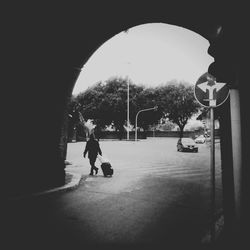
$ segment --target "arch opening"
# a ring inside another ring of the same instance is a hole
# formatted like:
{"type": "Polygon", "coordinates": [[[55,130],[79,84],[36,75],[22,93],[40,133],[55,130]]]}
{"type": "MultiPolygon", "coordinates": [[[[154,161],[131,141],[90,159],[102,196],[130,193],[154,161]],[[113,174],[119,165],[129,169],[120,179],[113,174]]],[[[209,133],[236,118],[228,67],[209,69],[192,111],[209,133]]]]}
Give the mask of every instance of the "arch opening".
{"type": "MultiPolygon", "coordinates": [[[[178,99],[186,105],[185,98],[190,98],[184,94],[187,86],[193,87],[200,75],[206,72],[213,59],[207,53],[209,42],[199,35],[179,27],[170,26],[164,23],[139,25],[115,36],[102,45],[90,58],[84,67],[73,92],[75,102],[81,104],[74,110],[81,113],[85,124],[93,122],[88,131],[97,133],[98,118],[90,115],[96,113],[96,109],[84,109],[93,101],[96,108],[108,94],[110,101],[113,96],[116,100],[124,98],[122,107],[124,111],[122,127],[126,127],[126,104],[129,100],[126,91],[128,91],[131,102],[130,109],[135,102],[135,110],[130,110],[129,122],[131,129],[128,125],[125,129],[129,130],[129,141],[125,132],[121,138],[111,133],[116,121],[111,119],[107,120],[102,134],[99,139],[102,148],[116,168],[113,170],[123,173],[126,163],[133,166],[133,161],[140,162],[132,175],[127,174],[133,181],[133,175],[142,178],[145,183],[141,184],[143,188],[147,187],[148,176],[153,179],[161,177],[148,165],[148,161],[162,174],[161,178],[167,180],[183,174],[184,180],[180,182],[185,185],[192,183],[197,189],[207,194],[202,198],[200,196],[195,204],[196,208],[203,207],[203,212],[209,209],[208,201],[204,201],[209,195],[209,171],[205,175],[201,168],[208,169],[209,155],[209,143],[201,145],[199,151],[203,156],[197,160],[192,160],[192,154],[186,155],[193,166],[197,165],[201,167],[193,168],[189,164],[178,160],[180,152],[176,147],[177,139],[180,135],[176,126],[163,116],[154,118],[156,122],[161,117],[161,123],[152,124],[150,134],[141,133],[140,142],[146,141],[142,150],[135,143],[135,115],[144,108],[160,106],[157,102],[162,96],[154,93],[154,89],[159,90],[169,85],[179,86],[182,82],[183,94],[172,95],[171,98],[178,99]],[[136,91],[136,86],[141,87],[141,91],[145,91],[149,100],[154,102],[148,102],[146,106],[136,107],[136,101],[131,94],[139,95],[136,91]],[[129,154],[130,161],[122,156],[126,152],[130,152],[128,146],[134,149],[129,154]],[[164,148],[169,147],[169,152],[173,153],[174,157],[166,156],[164,148]],[[164,36],[164,30],[167,26],[170,30],[169,36],[164,36]],[[143,171],[150,171],[145,176],[140,173],[143,164],[143,171]],[[80,81],[84,81],[85,85],[80,88],[80,81]],[[201,43],[194,43],[195,39],[200,39],[201,43]],[[119,143],[127,141],[132,144],[119,143]],[[115,61],[108,65],[108,61],[115,61]],[[201,185],[201,178],[205,178],[201,185]],[[175,35],[175,40],[170,40],[175,35]],[[152,155],[157,155],[157,160],[152,155]],[[166,170],[161,166],[166,165],[166,170]],[[99,100],[95,103],[95,97],[99,100]],[[166,131],[160,131],[163,127],[166,131]],[[115,96],[116,92],[121,95],[115,96]],[[152,147],[154,151],[151,156],[152,147]],[[135,30],[139,34],[134,34],[135,30]],[[131,47],[127,49],[129,43],[131,47]],[[117,67],[121,64],[121,68],[117,67]]],[[[189,124],[185,123],[186,129],[181,137],[194,137],[204,133],[204,125],[195,118],[189,124]],[[194,131],[197,126],[200,130],[194,131]]],[[[133,186],[130,180],[119,176],[113,187],[106,187],[109,192],[115,187],[116,192],[124,190],[133,190],[133,186]]],[[[217,143],[217,178],[220,179],[220,149],[217,143]]],[[[74,141],[82,145],[82,141],[88,140],[87,136],[83,138],[75,136],[74,141]]],[[[83,164],[83,159],[79,157],[77,165],[83,164]]],[[[209,217],[203,218],[203,222],[208,224],[209,217]]],[[[222,208],[221,200],[217,200],[219,208],[222,208]]],[[[147,115],[139,117],[141,119],[148,119],[147,115]]],[[[142,121],[140,127],[145,131],[142,121]]],[[[88,174],[88,167],[83,174],[88,174]]],[[[73,146],[69,151],[69,156],[72,152],[73,146]]],[[[108,106],[108,100],[105,100],[106,107],[108,106]]],[[[200,194],[195,192],[196,199],[200,194]]],[[[151,216],[153,210],[148,211],[151,216]]],[[[152,113],[149,119],[153,119],[152,113]]],[[[79,130],[84,129],[80,125],[79,130]]],[[[179,183],[175,179],[173,183],[179,183]]],[[[187,200],[187,206],[191,202],[187,200]]],[[[110,109],[107,113],[112,113],[110,109]]],[[[222,195],[220,191],[219,198],[222,195]]]]}

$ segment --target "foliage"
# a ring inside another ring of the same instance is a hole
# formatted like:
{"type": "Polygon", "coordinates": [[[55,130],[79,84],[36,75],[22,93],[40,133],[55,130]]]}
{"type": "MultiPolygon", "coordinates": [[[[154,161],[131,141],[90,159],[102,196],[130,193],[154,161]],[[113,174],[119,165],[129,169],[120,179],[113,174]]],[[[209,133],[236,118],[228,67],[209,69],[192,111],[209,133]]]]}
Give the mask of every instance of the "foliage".
{"type": "Polygon", "coordinates": [[[169,119],[171,121],[175,123],[179,126],[181,132],[180,136],[182,136],[184,128],[187,123],[188,119],[190,119],[194,114],[198,112],[200,106],[194,97],[194,91],[192,86],[186,83],[178,83],[175,82],[159,87],[157,91],[160,101],[159,101],[163,111],[169,119]]]}
{"type": "MultiPolygon", "coordinates": [[[[117,78],[112,78],[107,81],[106,84],[101,83],[101,82],[77,96],[77,99],[81,106],[81,111],[85,119],[89,118],[94,119],[94,121],[99,127],[104,128],[109,125],[113,124],[116,130],[122,131],[127,118],[127,90],[128,86],[127,79],[117,78]]],[[[130,116],[130,121],[135,115],[135,108],[137,105],[136,101],[139,94],[144,88],[141,86],[137,86],[130,82],[129,85],[130,116]]]]}
{"type": "MultiPolygon", "coordinates": [[[[199,110],[199,105],[194,98],[193,87],[185,82],[179,83],[177,81],[173,81],[155,88],[146,88],[143,86],[136,85],[130,81],[129,84],[129,92],[130,124],[135,125],[136,114],[142,110],[158,106],[157,111],[153,111],[141,112],[138,116],[137,125],[145,130],[147,129],[149,125],[157,124],[161,118],[167,118],[172,122],[179,126],[181,134],[189,118],[199,110]]],[[[128,79],[118,78],[110,78],[105,84],[101,82],[97,83],[92,87],[81,93],[74,100],[78,105],[79,110],[82,114],[85,120],[92,119],[99,129],[104,128],[112,124],[116,130],[122,132],[127,121],[127,101],[128,79]]]]}
{"type": "Polygon", "coordinates": [[[155,90],[155,88],[145,88],[139,95],[137,99],[137,104],[136,113],[144,109],[153,108],[157,106],[158,107],[156,111],[151,110],[153,111],[142,112],[138,117],[138,127],[142,127],[145,131],[147,129],[149,125],[157,124],[162,117],[163,115],[162,109],[159,105],[159,99],[155,90]]]}
{"type": "Polygon", "coordinates": [[[173,122],[169,121],[170,120],[165,118],[161,120],[161,122],[158,127],[159,130],[168,131],[172,130],[176,126],[173,122]]]}

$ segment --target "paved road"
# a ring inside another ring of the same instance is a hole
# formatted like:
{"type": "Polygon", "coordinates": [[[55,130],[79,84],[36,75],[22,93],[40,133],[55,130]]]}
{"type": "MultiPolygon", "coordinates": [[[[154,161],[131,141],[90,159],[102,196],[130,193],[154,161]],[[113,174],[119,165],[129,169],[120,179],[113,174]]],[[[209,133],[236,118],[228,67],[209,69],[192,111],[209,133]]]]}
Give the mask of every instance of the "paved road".
{"type": "MultiPolygon", "coordinates": [[[[69,144],[67,160],[73,162],[73,165],[67,166],[67,170],[82,173],[85,178],[77,189],[67,192],[34,198],[12,206],[12,216],[10,220],[10,230],[20,246],[25,245],[27,249],[47,249],[61,247],[66,249],[84,247],[88,249],[132,249],[154,249],[158,247],[197,247],[208,228],[210,191],[209,149],[208,145],[199,145],[199,153],[184,153],[176,151],[176,138],[166,138],[164,139],[150,139],[137,142],[113,141],[100,141],[102,151],[111,161],[115,171],[113,178],[104,178],[100,170],[97,176],[88,176],[89,170],[88,160],[81,157],[85,144],[81,142],[69,144]]],[[[220,173],[219,144],[216,144],[216,171],[217,181],[216,190],[217,194],[216,205],[217,209],[221,209],[221,190],[220,173]]]]}
{"type": "MultiPolygon", "coordinates": [[[[116,195],[117,201],[123,199],[120,197],[134,199],[134,203],[138,204],[138,200],[143,206],[137,212],[142,214],[146,213],[150,220],[158,215],[166,209],[175,208],[177,212],[177,218],[185,210],[191,212],[189,224],[192,224],[198,214],[202,226],[208,223],[210,203],[210,149],[208,144],[199,144],[199,153],[187,153],[177,152],[176,147],[177,138],[153,138],[146,140],[142,140],[138,142],[114,141],[100,141],[100,143],[103,153],[112,163],[115,173],[113,177],[109,179],[103,178],[101,170],[97,176],[87,178],[84,184],[86,191],[116,195]],[[160,212],[157,212],[159,208],[160,212]]],[[[85,145],[84,141],[74,144],[70,144],[68,150],[68,160],[72,161],[76,165],[70,168],[80,171],[86,175],[89,173],[88,159],[83,159],[81,155],[85,145]]],[[[220,210],[222,206],[221,185],[220,156],[219,144],[216,142],[216,210],[220,210]]],[[[116,238],[111,234],[114,239],[122,238],[127,241],[136,239],[125,230],[115,228],[116,238]]],[[[133,211],[133,217],[126,219],[132,224],[136,219],[133,211]]],[[[204,231],[199,229],[195,237],[204,235],[204,231]]],[[[108,235],[102,237],[109,239],[108,235]]],[[[147,229],[147,223],[143,227],[147,229]]],[[[186,230],[190,230],[188,224],[186,230]]],[[[99,166],[98,160],[96,165],[99,166]]],[[[192,236],[184,237],[187,238],[192,236]]]]}
{"type": "MultiPolygon", "coordinates": [[[[138,142],[114,141],[100,141],[100,143],[103,153],[112,163],[115,173],[114,177],[110,183],[112,186],[110,187],[112,191],[125,191],[126,189],[133,190],[132,183],[138,184],[138,180],[151,179],[152,181],[167,180],[180,181],[184,183],[195,183],[207,193],[210,187],[210,148],[208,144],[198,144],[199,149],[199,153],[191,153],[177,152],[176,147],[177,138],[151,138],[153,139],[142,140],[138,142]]],[[[82,173],[84,175],[88,175],[89,171],[89,167],[88,160],[82,157],[82,152],[86,142],[70,143],[68,149],[68,154],[67,159],[75,164],[67,167],[68,170],[82,173]]],[[[216,184],[217,194],[220,198],[221,188],[220,150],[218,142],[215,145],[216,184]]],[[[97,182],[96,176],[86,180],[88,181],[97,182]]],[[[98,176],[102,176],[102,173],[100,169],[98,176]]],[[[100,164],[97,159],[97,166],[100,167],[100,164]]]]}

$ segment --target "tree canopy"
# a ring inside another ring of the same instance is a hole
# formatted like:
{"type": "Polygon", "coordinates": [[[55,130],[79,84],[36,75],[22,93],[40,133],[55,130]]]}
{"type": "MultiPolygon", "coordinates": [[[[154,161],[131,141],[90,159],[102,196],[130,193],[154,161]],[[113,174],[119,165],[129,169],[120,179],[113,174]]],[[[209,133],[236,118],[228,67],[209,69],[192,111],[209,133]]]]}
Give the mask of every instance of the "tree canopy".
{"type": "Polygon", "coordinates": [[[114,77],[110,79],[105,83],[99,82],[76,96],[72,101],[79,104],[79,110],[86,120],[92,119],[95,124],[102,128],[113,124],[116,130],[123,131],[127,120],[127,97],[128,83],[129,85],[129,92],[130,124],[135,125],[135,118],[137,113],[141,110],[151,108],[158,106],[157,111],[142,112],[138,118],[138,126],[146,130],[150,125],[155,124],[163,117],[167,118],[179,126],[182,135],[183,130],[189,118],[191,118],[193,114],[197,113],[200,107],[194,98],[193,87],[189,83],[173,81],[154,88],[147,88],[142,85],[136,85],[127,79],[114,77]]]}
{"type": "Polygon", "coordinates": [[[166,85],[162,86],[156,89],[158,97],[159,95],[160,100],[159,102],[163,111],[170,121],[174,122],[179,126],[181,134],[180,136],[182,136],[184,128],[188,121],[193,115],[199,111],[200,106],[194,97],[194,87],[189,84],[184,82],[180,83],[173,82],[166,85]]]}

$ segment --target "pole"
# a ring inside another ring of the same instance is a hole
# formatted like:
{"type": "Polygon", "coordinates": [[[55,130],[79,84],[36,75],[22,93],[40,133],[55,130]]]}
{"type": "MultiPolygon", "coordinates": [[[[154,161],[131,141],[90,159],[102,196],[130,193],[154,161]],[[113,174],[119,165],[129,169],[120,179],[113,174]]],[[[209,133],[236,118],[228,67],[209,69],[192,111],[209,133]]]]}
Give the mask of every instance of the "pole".
{"type": "Polygon", "coordinates": [[[210,109],[210,122],[211,140],[211,144],[210,151],[211,149],[210,156],[210,162],[211,180],[211,242],[214,243],[215,239],[215,159],[214,140],[214,110],[212,106],[210,109]]]}
{"type": "Polygon", "coordinates": [[[135,141],[137,141],[137,120],[139,112],[136,114],[135,130],[135,141]]]}
{"type": "Polygon", "coordinates": [[[128,83],[127,92],[127,140],[129,140],[129,80],[128,78],[128,82],[127,85],[128,83]]]}
{"type": "Polygon", "coordinates": [[[137,141],[137,122],[139,113],[146,111],[153,110],[157,110],[158,107],[156,105],[154,108],[150,108],[141,110],[137,112],[136,116],[135,125],[135,141],[137,141]]]}
{"type": "Polygon", "coordinates": [[[230,101],[231,121],[231,125],[232,143],[233,165],[234,186],[235,202],[236,225],[235,226],[236,230],[239,230],[239,225],[241,218],[242,192],[242,155],[241,134],[241,130],[240,103],[239,90],[235,89],[231,89],[230,92],[230,101]]]}

